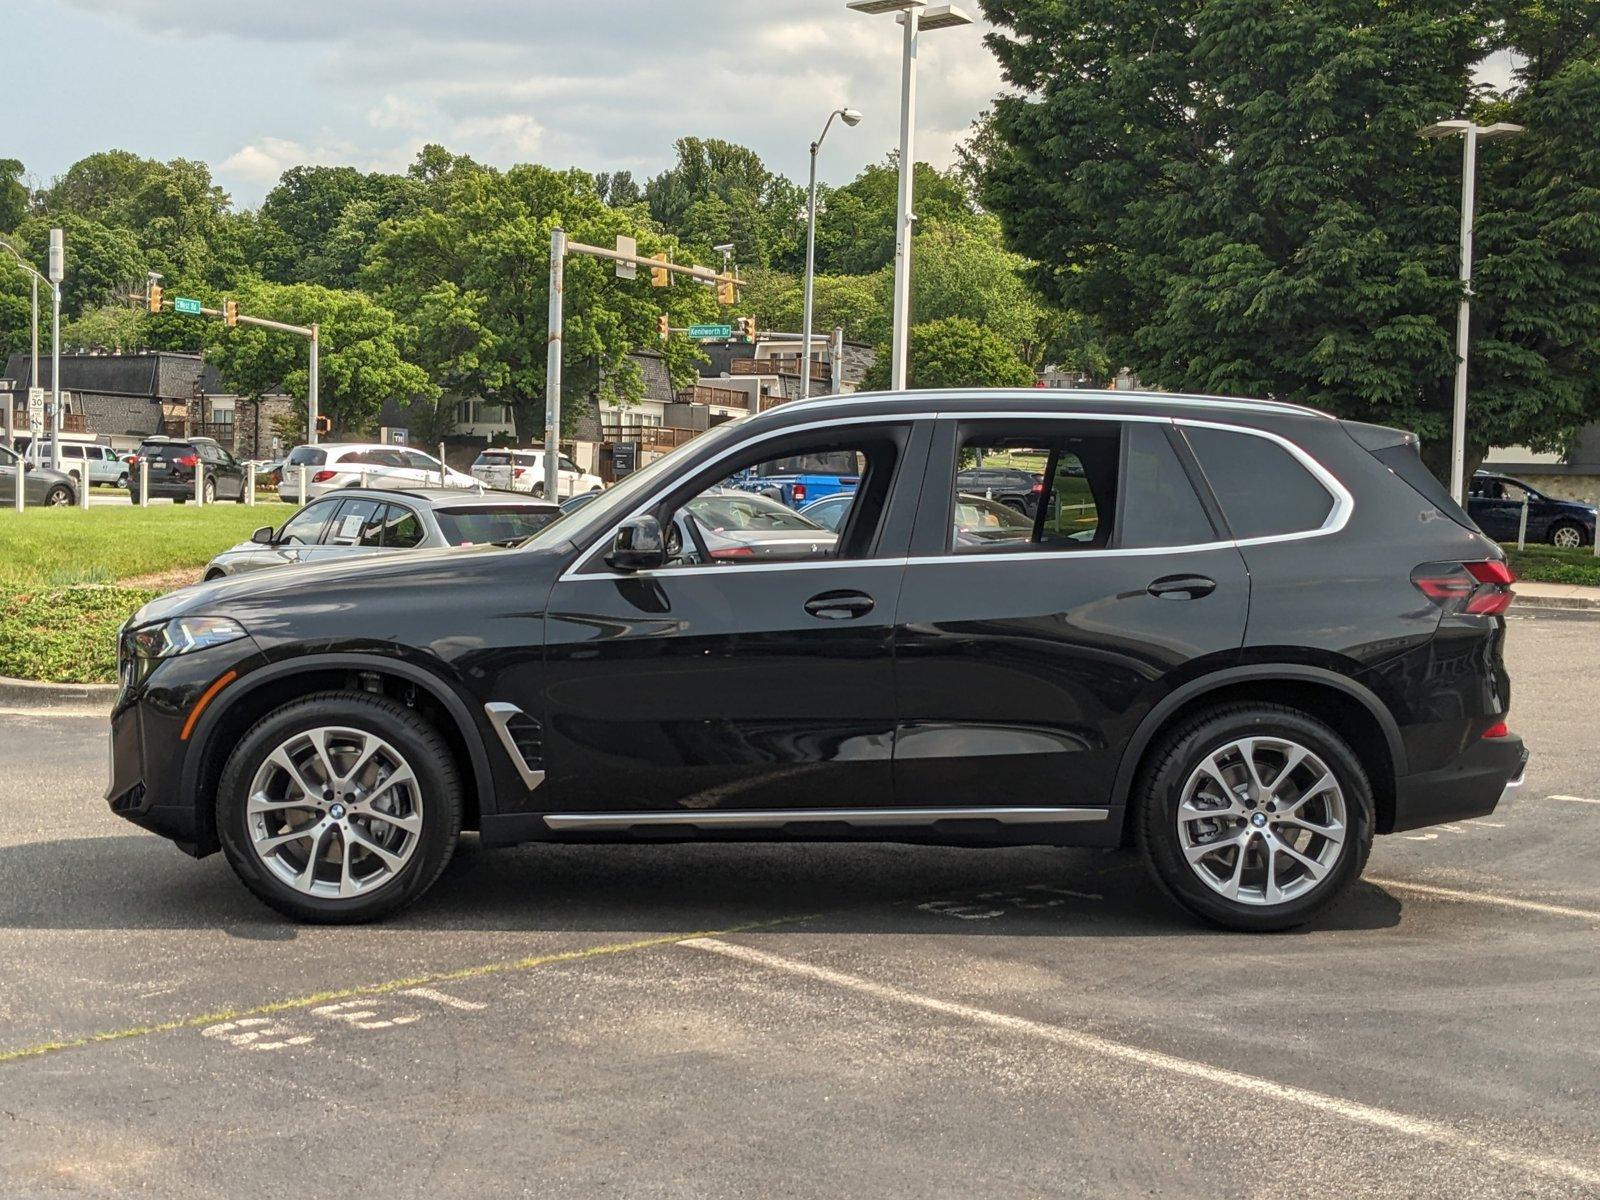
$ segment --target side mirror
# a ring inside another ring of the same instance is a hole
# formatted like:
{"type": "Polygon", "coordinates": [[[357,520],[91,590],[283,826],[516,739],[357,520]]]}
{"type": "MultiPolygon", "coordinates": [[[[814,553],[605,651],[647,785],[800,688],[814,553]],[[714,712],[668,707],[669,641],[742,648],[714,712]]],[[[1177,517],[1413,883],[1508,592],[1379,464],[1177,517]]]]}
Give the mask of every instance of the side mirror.
{"type": "Polygon", "coordinates": [[[252,543],[268,546],[274,545],[274,527],[269,525],[258,528],[253,532],[250,539],[252,543]]]}
{"type": "Polygon", "coordinates": [[[657,568],[665,565],[666,555],[662,530],[657,518],[649,515],[641,515],[629,519],[621,524],[615,532],[611,549],[605,560],[614,570],[633,571],[657,568]]]}

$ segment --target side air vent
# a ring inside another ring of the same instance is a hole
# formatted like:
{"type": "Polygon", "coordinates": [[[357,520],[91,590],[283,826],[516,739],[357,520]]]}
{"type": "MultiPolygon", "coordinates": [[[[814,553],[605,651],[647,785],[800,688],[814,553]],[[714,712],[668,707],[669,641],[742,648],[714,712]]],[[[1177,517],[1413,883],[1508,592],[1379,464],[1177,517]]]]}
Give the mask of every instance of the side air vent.
{"type": "Polygon", "coordinates": [[[518,706],[503,702],[490,702],[485,705],[486,714],[496,730],[513,766],[530,791],[540,786],[544,780],[542,729],[540,723],[523,712],[518,706]]]}

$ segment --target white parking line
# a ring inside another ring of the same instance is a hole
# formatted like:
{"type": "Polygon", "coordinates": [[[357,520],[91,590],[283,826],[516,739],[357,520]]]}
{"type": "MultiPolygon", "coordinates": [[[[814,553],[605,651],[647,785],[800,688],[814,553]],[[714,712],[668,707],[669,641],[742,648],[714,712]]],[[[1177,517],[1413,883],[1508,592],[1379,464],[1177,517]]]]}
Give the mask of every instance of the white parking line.
{"type": "Polygon", "coordinates": [[[1412,892],[1445,900],[1489,905],[1595,922],[1600,922],[1600,911],[1550,904],[1506,896],[1365,876],[1365,881],[1389,889],[1412,892]]]}
{"type": "Polygon", "coordinates": [[[1441,1123],[1145,1048],[1078,1030],[928,996],[890,985],[713,938],[697,938],[678,943],[763,967],[805,977],[882,1000],[913,1007],[1047,1041],[1082,1052],[1125,1061],[1168,1074],[1182,1076],[1256,1096],[1289,1103],[1356,1123],[1430,1142],[1456,1151],[1474,1153],[1516,1168],[1600,1188],[1600,1171],[1569,1160],[1486,1142],[1441,1123]]]}
{"type": "Polygon", "coordinates": [[[402,994],[415,996],[435,1002],[445,1006],[467,1011],[480,1010],[486,1007],[484,1003],[469,1001],[427,987],[405,988],[402,994]]]}
{"type": "Polygon", "coordinates": [[[1600,799],[1561,794],[1555,794],[1547,797],[1547,799],[1557,801],[1583,804],[1600,805],[1600,799]]]}

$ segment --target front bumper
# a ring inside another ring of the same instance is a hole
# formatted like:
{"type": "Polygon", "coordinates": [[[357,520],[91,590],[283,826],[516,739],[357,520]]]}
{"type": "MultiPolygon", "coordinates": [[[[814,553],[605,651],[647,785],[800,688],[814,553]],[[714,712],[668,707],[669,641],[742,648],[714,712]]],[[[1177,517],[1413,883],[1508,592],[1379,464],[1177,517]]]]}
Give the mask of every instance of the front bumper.
{"type": "Polygon", "coordinates": [[[1444,768],[1397,778],[1393,825],[1383,832],[1396,832],[1489,815],[1503,799],[1522,786],[1529,754],[1521,738],[1513,735],[1504,737],[1480,739],[1444,768]]]}

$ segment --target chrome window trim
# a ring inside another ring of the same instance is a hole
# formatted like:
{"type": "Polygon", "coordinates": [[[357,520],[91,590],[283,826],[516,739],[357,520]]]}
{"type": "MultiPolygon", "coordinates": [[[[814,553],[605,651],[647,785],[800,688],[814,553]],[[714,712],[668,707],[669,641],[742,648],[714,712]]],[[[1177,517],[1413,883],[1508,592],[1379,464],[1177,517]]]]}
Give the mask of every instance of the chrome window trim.
{"type": "MultiPolygon", "coordinates": [[[[903,421],[1065,420],[1161,424],[1207,428],[1262,438],[1281,446],[1297,460],[1330,495],[1333,505],[1320,528],[1259,537],[1157,547],[1109,548],[959,554],[951,550],[943,554],[848,560],[821,560],[790,563],[742,563],[730,568],[704,564],[671,566],[633,572],[589,571],[582,569],[609,544],[603,536],[559,576],[558,583],[592,580],[623,580],[712,571],[730,571],[742,574],[759,571],[925,565],[940,563],[982,563],[1184,554],[1302,540],[1334,534],[1346,527],[1354,510],[1354,497],[1336,476],[1296,443],[1271,431],[1201,418],[1159,416],[1151,414],[1009,410],[992,412],[962,410],[907,413],[884,413],[805,423],[771,430],[729,448],[703,466],[710,466],[760,441],[813,429],[898,420],[903,421]]],[[[654,506],[673,486],[669,482],[636,507],[623,520],[636,516],[654,506]]]]}
{"type": "Polygon", "coordinates": [[[612,829],[640,826],[656,827],[681,825],[699,828],[767,828],[797,823],[841,823],[856,826],[924,826],[944,820],[984,820],[1004,824],[1044,824],[1107,821],[1110,809],[1103,807],[1001,807],[903,808],[825,808],[741,810],[703,810],[559,812],[543,814],[544,823],[553,831],[612,829]]]}
{"type": "MultiPolygon", "coordinates": [[[[793,400],[784,404],[802,404],[808,409],[847,403],[889,402],[914,398],[918,402],[945,399],[969,403],[972,399],[1038,398],[1042,396],[1073,402],[1092,400],[1099,402],[1149,404],[1173,406],[1194,405],[1207,408],[1228,408],[1236,411],[1278,413],[1312,416],[1326,420],[1338,420],[1332,414],[1307,406],[1281,401],[1221,396],[1199,393],[1166,393],[1146,391],[1122,392],[1080,388],[1074,389],[971,388],[967,389],[945,389],[911,392],[864,392],[793,400]]],[[[1055,414],[1036,412],[1030,415],[1047,416],[1055,414]]]]}

